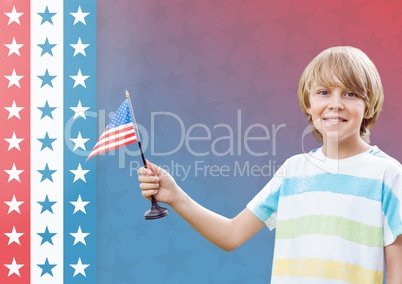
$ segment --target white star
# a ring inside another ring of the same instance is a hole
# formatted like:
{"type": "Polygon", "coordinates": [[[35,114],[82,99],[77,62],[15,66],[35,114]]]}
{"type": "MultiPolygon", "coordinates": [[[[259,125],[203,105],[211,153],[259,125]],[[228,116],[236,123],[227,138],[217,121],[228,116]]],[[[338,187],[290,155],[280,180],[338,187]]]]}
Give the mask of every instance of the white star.
{"type": "Polygon", "coordinates": [[[19,119],[21,119],[19,113],[24,107],[18,107],[15,102],[15,100],[14,100],[11,107],[4,107],[9,113],[8,119],[12,118],[14,116],[18,118],[19,119]]]}
{"type": "Polygon", "coordinates": [[[19,176],[24,170],[17,170],[16,165],[15,167],[15,163],[14,162],[11,170],[3,170],[8,174],[9,174],[8,182],[12,181],[14,179],[18,181],[19,182],[21,182],[19,176]]]}
{"type": "Polygon", "coordinates": [[[25,13],[18,13],[15,8],[15,6],[13,6],[13,8],[11,12],[9,13],[4,13],[5,15],[9,17],[8,25],[9,25],[13,22],[15,22],[20,25],[19,17],[25,13]]]}
{"type": "Polygon", "coordinates": [[[12,275],[13,274],[17,274],[19,277],[20,275],[19,269],[25,265],[23,264],[17,264],[16,260],[15,259],[14,257],[13,260],[11,264],[4,264],[9,270],[8,277],[12,275]]]}
{"type": "Polygon", "coordinates": [[[90,171],[88,170],[83,170],[80,163],[79,162],[77,169],[75,170],[70,170],[70,172],[72,172],[75,176],[73,182],[77,181],[79,179],[84,180],[82,181],[86,182],[85,175],[86,174],[90,171]]]}
{"type": "Polygon", "coordinates": [[[83,13],[80,6],[79,5],[77,12],[75,13],[69,13],[75,18],[74,21],[73,25],[77,24],[79,22],[84,23],[82,24],[86,25],[85,17],[91,13],[83,13]]]}
{"type": "Polygon", "coordinates": [[[91,76],[82,75],[80,68],[77,73],[77,75],[71,75],[70,77],[75,81],[74,84],[73,88],[74,88],[79,85],[84,86],[82,87],[86,88],[85,81],[86,79],[90,77],[91,76]]]}
{"type": "Polygon", "coordinates": [[[70,107],[70,109],[71,109],[75,112],[74,116],[74,120],[75,119],[80,116],[80,117],[84,117],[82,118],[86,119],[85,112],[85,111],[89,109],[89,107],[83,107],[80,100],[79,99],[77,106],[78,107],[70,107]]]}
{"type": "Polygon", "coordinates": [[[8,151],[14,148],[18,149],[20,152],[20,148],[19,143],[25,139],[21,138],[17,138],[15,133],[14,131],[11,138],[4,138],[5,141],[9,143],[8,151]]]}
{"type": "Polygon", "coordinates": [[[12,55],[14,53],[18,55],[19,56],[21,56],[19,50],[24,44],[17,44],[15,37],[14,36],[11,44],[4,44],[9,50],[8,56],[12,55]]]}
{"type": "Polygon", "coordinates": [[[20,211],[19,206],[25,202],[21,201],[17,201],[15,196],[14,194],[11,201],[4,201],[5,204],[9,206],[9,209],[7,214],[9,214],[13,211],[15,211],[21,214],[20,211]]]}
{"type": "Polygon", "coordinates": [[[75,44],[71,44],[69,45],[75,49],[73,57],[74,56],[75,56],[79,53],[80,53],[86,57],[85,49],[91,44],[83,44],[80,37],[79,36],[77,43],[75,44]]]}
{"type": "Polygon", "coordinates": [[[71,204],[75,207],[74,210],[73,214],[74,214],[79,211],[82,211],[85,215],[86,213],[85,206],[91,202],[87,201],[82,201],[80,194],[77,199],[77,201],[70,201],[71,204]]]}
{"type": "Polygon", "coordinates": [[[75,270],[74,273],[73,277],[75,277],[77,274],[81,274],[86,277],[85,270],[88,266],[91,266],[88,264],[83,264],[81,260],[81,258],[79,258],[77,262],[77,264],[70,264],[71,267],[75,270]]]}
{"type": "Polygon", "coordinates": [[[4,77],[9,80],[8,88],[9,88],[14,85],[15,85],[20,88],[19,80],[25,76],[21,76],[17,75],[15,70],[14,68],[12,74],[8,76],[6,74],[4,77]]]}
{"type": "Polygon", "coordinates": [[[24,236],[24,233],[18,233],[16,230],[15,226],[13,226],[12,232],[8,233],[3,233],[9,238],[8,245],[9,245],[14,242],[18,244],[19,245],[21,245],[19,239],[23,234],[24,236]]]}
{"type": "Polygon", "coordinates": [[[78,148],[80,148],[86,151],[85,143],[90,139],[82,137],[80,132],[79,131],[77,138],[70,138],[70,139],[75,145],[73,151],[74,151],[78,148]]]}
{"type": "Polygon", "coordinates": [[[84,243],[82,244],[86,245],[85,238],[86,237],[91,233],[83,233],[80,226],[79,227],[76,233],[70,233],[70,235],[72,235],[75,239],[73,245],[77,244],[79,242],[84,243]]]}

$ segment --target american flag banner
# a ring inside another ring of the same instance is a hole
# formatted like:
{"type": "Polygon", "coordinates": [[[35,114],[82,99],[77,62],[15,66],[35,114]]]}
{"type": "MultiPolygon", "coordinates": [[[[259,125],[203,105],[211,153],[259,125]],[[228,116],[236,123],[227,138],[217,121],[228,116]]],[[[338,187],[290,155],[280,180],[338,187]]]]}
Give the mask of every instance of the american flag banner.
{"type": "Polygon", "coordinates": [[[95,161],[85,162],[87,151],[86,147],[96,139],[96,76],[96,0],[77,1],[47,0],[12,0],[0,2],[0,149],[1,153],[0,190],[0,283],[96,283],[96,188],[95,161]]]}
{"type": "Polygon", "coordinates": [[[137,141],[136,132],[135,134],[134,123],[131,115],[130,106],[127,98],[120,106],[114,115],[112,119],[98,140],[98,141],[89,155],[88,158],[89,159],[95,156],[129,144],[133,143],[137,141]]]}

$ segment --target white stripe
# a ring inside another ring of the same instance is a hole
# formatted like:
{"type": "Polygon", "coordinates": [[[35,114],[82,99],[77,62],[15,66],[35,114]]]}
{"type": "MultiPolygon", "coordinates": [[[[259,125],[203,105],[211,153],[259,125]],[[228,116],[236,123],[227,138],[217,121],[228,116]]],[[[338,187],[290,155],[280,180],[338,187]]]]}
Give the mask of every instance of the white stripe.
{"type": "Polygon", "coordinates": [[[314,235],[304,235],[293,239],[276,239],[275,244],[274,259],[287,258],[291,257],[292,259],[303,258],[316,258],[324,260],[339,261],[359,265],[369,269],[378,270],[383,270],[383,253],[384,249],[381,247],[369,247],[346,240],[336,236],[314,235]],[[324,255],[326,259],[322,259],[324,255]]]}
{"type": "Polygon", "coordinates": [[[105,130],[102,134],[99,139],[103,138],[106,134],[108,134],[112,133],[117,132],[125,128],[133,127],[133,125],[131,122],[111,129],[106,130],[105,128],[105,130]]]}
{"type": "Polygon", "coordinates": [[[123,137],[130,134],[134,134],[134,138],[135,136],[135,134],[133,129],[129,130],[125,132],[122,132],[118,134],[111,135],[105,138],[101,136],[99,140],[95,146],[106,142],[112,140],[122,137],[123,137]]]}
{"type": "Polygon", "coordinates": [[[106,149],[113,148],[115,146],[121,145],[128,142],[137,140],[136,139],[136,136],[134,136],[127,139],[125,139],[117,142],[109,143],[108,144],[98,148],[98,149],[89,155],[91,156],[95,155],[97,153],[101,152],[101,151],[106,149]]]}
{"type": "Polygon", "coordinates": [[[358,177],[383,180],[385,172],[389,169],[394,169],[398,167],[394,160],[376,156],[366,153],[359,157],[356,157],[366,164],[375,165],[370,167],[355,166],[357,161],[353,161],[354,157],[341,160],[338,162],[333,159],[328,159],[322,156],[322,153],[309,154],[302,154],[294,156],[291,158],[292,167],[286,169],[286,176],[287,178],[313,175],[327,173],[338,174],[353,175],[354,177],[358,177]],[[302,171],[299,169],[305,169],[302,171]]]}
{"type": "Polygon", "coordinates": [[[45,0],[43,1],[31,1],[31,105],[31,279],[30,283],[63,283],[63,128],[63,5],[63,0],[45,0]],[[41,151],[42,144],[37,138],[44,138],[47,130],[50,138],[57,138],[52,144],[53,151],[47,148],[41,151]],[[41,181],[42,175],[37,171],[45,168],[46,162],[51,170],[58,170],[52,175],[53,183],[48,180],[41,181]],[[53,120],[48,117],[41,119],[42,112],[37,107],[44,107],[46,100],[51,107],[58,107],[52,112],[53,120]],[[58,202],[52,206],[53,214],[47,211],[41,214],[42,206],[37,202],[45,200],[47,194],[50,201],[58,202]],[[47,274],[41,277],[42,269],[37,265],[45,263],[47,257],[49,264],[57,264],[52,270],[53,277],[47,274]],[[47,68],[49,75],[58,76],[52,80],[53,88],[47,85],[41,88],[42,80],[37,76],[43,76],[47,68]],[[53,25],[47,22],[41,25],[42,17],[37,13],[43,13],[47,5],[50,13],[58,13],[52,17],[53,25]],[[57,233],[52,239],[53,245],[47,242],[41,245],[42,238],[37,233],[44,233],[47,225],[50,233],[57,233]],[[37,44],[45,44],[46,37],[50,44],[58,44],[52,49],[53,57],[48,53],[41,56],[42,50],[37,44]]]}
{"type": "Polygon", "coordinates": [[[383,220],[381,216],[382,211],[380,202],[357,196],[340,194],[329,192],[304,192],[306,193],[282,197],[281,196],[278,211],[278,220],[283,220],[297,218],[308,215],[315,214],[330,216],[336,216],[343,217],[358,222],[372,226],[381,227],[383,220]],[[292,210],[281,210],[280,208],[292,208],[292,210]]]}

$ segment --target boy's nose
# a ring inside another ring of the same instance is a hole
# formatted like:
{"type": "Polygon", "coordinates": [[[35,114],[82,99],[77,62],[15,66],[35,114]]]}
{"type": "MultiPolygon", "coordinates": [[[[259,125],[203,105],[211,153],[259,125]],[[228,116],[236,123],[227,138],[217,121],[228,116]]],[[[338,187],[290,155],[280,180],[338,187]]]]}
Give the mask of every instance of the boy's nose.
{"type": "Polygon", "coordinates": [[[332,110],[342,110],[344,109],[344,105],[343,105],[341,96],[337,94],[334,94],[331,98],[331,99],[328,105],[328,108],[332,110]]]}

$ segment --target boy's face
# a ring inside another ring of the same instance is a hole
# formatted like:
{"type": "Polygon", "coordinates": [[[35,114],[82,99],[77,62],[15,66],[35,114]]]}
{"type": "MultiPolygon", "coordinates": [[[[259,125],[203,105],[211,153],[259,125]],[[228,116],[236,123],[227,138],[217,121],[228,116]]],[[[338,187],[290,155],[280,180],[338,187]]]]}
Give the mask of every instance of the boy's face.
{"type": "Polygon", "coordinates": [[[344,141],[357,142],[360,138],[360,127],[364,117],[365,107],[365,102],[361,97],[345,87],[338,79],[335,79],[330,88],[314,84],[312,86],[310,94],[310,107],[307,111],[311,115],[315,127],[323,136],[324,141],[344,141]]]}

